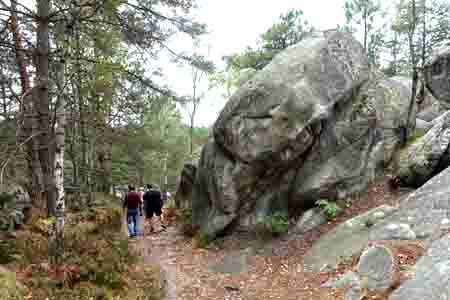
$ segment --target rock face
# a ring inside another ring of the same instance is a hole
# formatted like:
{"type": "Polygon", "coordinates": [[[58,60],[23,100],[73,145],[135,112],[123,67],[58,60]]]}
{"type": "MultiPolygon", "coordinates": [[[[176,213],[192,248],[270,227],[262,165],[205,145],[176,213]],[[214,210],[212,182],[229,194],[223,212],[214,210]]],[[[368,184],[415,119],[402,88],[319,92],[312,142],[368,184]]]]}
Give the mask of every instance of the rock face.
{"type": "Polygon", "coordinates": [[[191,203],[192,196],[192,192],[195,180],[197,169],[196,165],[190,164],[185,164],[181,174],[180,182],[176,193],[175,200],[176,207],[183,209],[188,209],[192,207],[192,201],[191,203]]]}
{"type": "Polygon", "coordinates": [[[334,229],[327,233],[314,243],[311,248],[304,257],[304,263],[306,270],[314,272],[318,272],[324,264],[335,266],[344,258],[348,258],[364,249],[369,241],[370,234],[372,227],[379,223],[382,223],[384,219],[394,213],[395,208],[390,206],[385,205],[374,209],[347,221],[339,225],[334,229]]]}
{"type": "Polygon", "coordinates": [[[370,72],[367,60],[361,45],[347,33],[330,32],[325,35],[311,37],[287,49],[274,58],[271,63],[245,83],[230,99],[214,125],[213,138],[203,149],[196,177],[193,194],[193,220],[206,234],[215,235],[231,224],[250,228],[260,220],[276,212],[292,212],[313,205],[316,200],[323,198],[333,200],[346,197],[363,190],[376,176],[381,174],[405,136],[410,92],[407,87],[398,82],[370,72]]]}
{"type": "Polygon", "coordinates": [[[313,208],[306,211],[305,211],[296,224],[292,231],[293,232],[297,234],[302,234],[307,232],[327,222],[327,219],[325,214],[318,208],[313,208]]]}
{"type": "Polygon", "coordinates": [[[430,300],[450,299],[450,237],[448,234],[447,236],[433,243],[427,251],[427,254],[419,260],[415,267],[415,276],[402,284],[398,289],[393,292],[389,298],[389,300],[421,300],[425,299],[430,300]]]}
{"type": "Polygon", "coordinates": [[[446,47],[446,48],[439,49],[433,54],[431,58],[427,63],[424,69],[425,78],[426,86],[437,100],[438,99],[442,107],[446,110],[450,109],[450,83],[449,79],[450,69],[450,48],[446,47]]]}
{"type": "Polygon", "coordinates": [[[398,170],[397,175],[403,185],[414,187],[419,187],[432,177],[450,165],[450,155],[449,151],[450,141],[450,111],[443,115],[432,122],[434,125],[426,134],[400,153],[399,157],[398,170]]]}
{"type": "Polygon", "coordinates": [[[450,167],[449,167],[428,181],[420,188],[409,194],[407,198],[401,203],[396,211],[381,222],[373,227],[370,234],[370,240],[376,240],[383,239],[386,227],[393,223],[398,224],[407,224],[411,230],[415,233],[417,238],[430,239],[437,234],[439,235],[441,229],[445,230],[450,229],[450,221],[448,216],[450,215],[450,201],[448,196],[450,193],[450,167]]]}

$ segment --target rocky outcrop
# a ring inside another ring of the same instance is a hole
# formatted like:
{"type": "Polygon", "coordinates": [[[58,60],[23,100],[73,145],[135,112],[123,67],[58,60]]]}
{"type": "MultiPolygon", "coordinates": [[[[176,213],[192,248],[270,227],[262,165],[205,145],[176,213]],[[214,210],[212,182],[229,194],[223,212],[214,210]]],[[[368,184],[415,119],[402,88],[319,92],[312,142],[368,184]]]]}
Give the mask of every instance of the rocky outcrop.
{"type": "Polygon", "coordinates": [[[431,123],[433,126],[427,133],[405,149],[400,152],[399,158],[397,175],[402,185],[414,187],[419,187],[435,175],[450,165],[450,155],[449,151],[450,141],[450,111],[443,115],[431,123]]]}
{"type": "Polygon", "coordinates": [[[450,193],[450,166],[448,168],[436,175],[425,183],[422,187],[409,194],[407,198],[403,201],[395,212],[380,223],[373,227],[370,234],[370,240],[376,240],[383,239],[386,229],[390,224],[406,224],[415,233],[417,238],[428,240],[440,234],[440,230],[446,230],[450,229],[450,201],[448,196],[450,193]]]}
{"type": "Polygon", "coordinates": [[[450,83],[449,79],[450,69],[450,47],[445,47],[440,49],[435,50],[432,56],[427,63],[424,68],[424,72],[425,82],[427,87],[433,95],[440,103],[442,110],[450,110],[450,83]]]}
{"type": "Polygon", "coordinates": [[[405,282],[396,290],[390,295],[389,300],[424,300],[422,299],[432,300],[449,299],[450,293],[450,236],[448,235],[433,243],[429,248],[425,256],[421,258],[415,266],[415,276],[405,282]]]}
{"type": "Polygon", "coordinates": [[[275,212],[292,212],[313,205],[316,200],[323,198],[330,200],[346,197],[363,190],[377,175],[381,175],[399,146],[405,139],[410,90],[401,83],[371,72],[361,45],[349,34],[337,32],[330,32],[325,35],[311,37],[277,55],[269,65],[257,73],[232,96],[214,125],[214,137],[203,149],[197,172],[193,195],[193,220],[207,234],[214,235],[232,224],[249,227],[275,212]]]}
{"type": "Polygon", "coordinates": [[[304,257],[305,269],[314,272],[318,272],[323,265],[334,267],[343,259],[349,258],[353,255],[363,250],[367,245],[370,240],[370,234],[372,227],[381,222],[390,215],[394,213],[395,208],[390,206],[381,206],[369,211],[364,214],[349,220],[339,225],[334,229],[327,233],[314,243],[311,248],[304,257]]]}
{"type": "Polygon", "coordinates": [[[192,192],[195,180],[197,169],[196,165],[190,164],[185,164],[181,174],[180,181],[175,197],[175,203],[177,208],[182,209],[190,209],[192,206],[191,198],[192,200],[192,192]]]}

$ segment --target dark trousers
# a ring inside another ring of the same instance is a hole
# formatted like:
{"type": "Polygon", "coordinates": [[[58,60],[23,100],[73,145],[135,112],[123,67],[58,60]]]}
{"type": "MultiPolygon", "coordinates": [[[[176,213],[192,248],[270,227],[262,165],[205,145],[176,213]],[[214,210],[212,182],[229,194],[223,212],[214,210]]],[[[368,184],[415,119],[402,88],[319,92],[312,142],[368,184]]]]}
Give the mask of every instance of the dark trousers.
{"type": "Polygon", "coordinates": [[[127,212],[127,218],[128,230],[130,237],[132,237],[136,236],[137,226],[137,216],[138,212],[137,209],[128,209],[127,212]]]}

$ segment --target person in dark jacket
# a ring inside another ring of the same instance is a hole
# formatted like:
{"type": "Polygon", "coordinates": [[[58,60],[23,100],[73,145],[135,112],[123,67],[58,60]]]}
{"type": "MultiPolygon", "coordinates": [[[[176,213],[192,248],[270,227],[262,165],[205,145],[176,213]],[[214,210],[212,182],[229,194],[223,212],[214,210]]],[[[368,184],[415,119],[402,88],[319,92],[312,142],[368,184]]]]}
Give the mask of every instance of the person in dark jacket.
{"type": "Polygon", "coordinates": [[[140,195],[135,190],[134,186],[129,186],[129,191],[125,197],[123,207],[127,209],[127,220],[129,236],[131,237],[135,237],[137,233],[137,223],[138,217],[137,215],[139,210],[141,217],[142,215],[142,204],[140,195]]]}
{"type": "Polygon", "coordinates": [[[147,184],[147,192],[143,195],[145,213],[148,224],[150,228],[150,232],[154,231],[153,223],[152,220],[154,215],[159,219],[162,227],[165,228],[161,222],[162,208],[163,204],[161,192],[153,187],[151,184],[147,184]]]}

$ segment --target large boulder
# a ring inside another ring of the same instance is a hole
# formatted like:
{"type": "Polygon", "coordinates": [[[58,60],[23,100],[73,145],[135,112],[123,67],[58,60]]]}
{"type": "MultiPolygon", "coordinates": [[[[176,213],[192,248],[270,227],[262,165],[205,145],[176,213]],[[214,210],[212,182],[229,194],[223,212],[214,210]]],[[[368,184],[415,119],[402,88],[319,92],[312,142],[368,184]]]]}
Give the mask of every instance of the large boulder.
{"type": "Polygon", "coordinates": [[[450,69],[450,47],[443,47],[435,50],[431,57],[424,67],[424,72],[425,82],[427,87],[436,99],[441,103],[442,109],[449,110],[450,108],[450,83],[449,79],[450,69]]]}
{"type": "Polygon", "coordinates": [[[398,289],[393,292],[389,298],[389,300],[421,300],[425,299],[430,300],[450,299],[450,236],[448,235],[433,243],[427,251],[426,255],[419,260],[414,269],[415,273],[415,276],[403,283],[398,289]]]}
{"type": "MultiPolygon", "coordinates": [[[[315,35],[287,49],[275,57],[271,63],[245,83],[230,99],[214,125],[213,137],[203,149],[197,173],[193,194],[193,220],[207,234],[215,235],[231,224],[251,227],[260,220],[276,212],[286,213],[312,205],[319,198],[335,199],[345,197],[364,190],[368,183],[381,174],[392,158],[395,151],[405,139],[410,91],[402,84],[371,72],[362,47],[350,34],[332,31],[322,35],[315,35]]],[[[414,113],[410,120],[416,120],[414,113]]]]}
{"type": "Polygon", "coordinates": [[[399,158],[397,175],[403,185],[414,187],[419,187],[435,175],[450,165],[450,154],[449,150],[450,142],[450,112],[448,112],[437,119],[433,121],[434,126],[423,136],[410,145],[400,153],[399,158]]]}
{"type": "MultiPolygon", "coordinates": [[[[300,199],[307,204],[312,204],[317,198],[335,199],[348,197],[357,192],[365,190],[368,184],[384,172],[385,168],[392,160],[394,154],[405,140],[410,90],[403,85],[393,80],[384,78],[379,75],[373,75],[368,82],[363,85],[351,102],[343,104],[340,109],[333,112],[324,124],[320,137],[304,164],[298,171],[293,195],[294,199],[300,199]]],[[[414,121],[410,121],[410,125],[414,125],[414,121]]]]}
{"type": "Polygon", "coordinates": [[[192,192],[195,180],[197,169],[195,165],[187,163],[189,164],[185,164],[181,174],[180,181],[175,197],[175,203],[177,208],[182,209],[190,209],[192,206],[191,200],[192,198],[192,192]]]}

